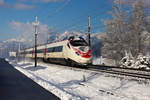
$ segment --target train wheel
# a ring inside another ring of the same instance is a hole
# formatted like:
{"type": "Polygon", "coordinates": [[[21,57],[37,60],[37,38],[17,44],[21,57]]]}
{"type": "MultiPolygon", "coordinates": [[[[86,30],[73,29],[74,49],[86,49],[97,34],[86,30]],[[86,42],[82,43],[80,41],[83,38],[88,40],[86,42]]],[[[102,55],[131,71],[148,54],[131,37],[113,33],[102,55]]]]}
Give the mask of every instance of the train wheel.
{"type": "Polygon", "coordinates": [[[49,61],[45,58],[43,58],[43,62],[47,62],[49,61]]]}
{"type": "Polygon", "coordinates": [[[71,63],[71,67],[74,67],[75,65],[72,61],[71,63]]]}
{"type": "Polygon", "coordinates": [[[73,67],[74,67],[74,63],[69,59],[67,61],[67,65],[73,67]]]}

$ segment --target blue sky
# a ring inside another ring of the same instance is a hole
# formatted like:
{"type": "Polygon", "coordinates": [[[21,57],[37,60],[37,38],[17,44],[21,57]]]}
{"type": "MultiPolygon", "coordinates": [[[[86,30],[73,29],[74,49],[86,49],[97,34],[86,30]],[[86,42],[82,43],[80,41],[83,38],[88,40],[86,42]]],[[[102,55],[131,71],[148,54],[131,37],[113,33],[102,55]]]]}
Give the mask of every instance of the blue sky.
{"type": "MultiPolygon", "coordinates": [[[[107,11],[111,10],[113,4],[112,4],[111,0],[0,0],[0,32],[1,36],[0,37],[0,41],[6,40],[10,38],[17,38],[21,31],[19,31],[15,28],[18,26],[13,26],[13,24],[9,24],[13,22],[23,23],[27,23],[27,22],[31,23],[34,21],[34,17],[37,15],[39,19],[40,23],[45,24],[49,27],[59,32],[63,33],[63,32],[68,30],[69,31],[73,30],[78,31],[82,30],[87,31],[86,25],[87,25],[88,16],[91,16],[91,24],[93,28],[92,32],[95,32],[100,31],[104,32],[103,20],[109,18],[109,16],[107,13],[107,11]]],[[[21,24],[16,24],[19,25],[21,24]]]]}

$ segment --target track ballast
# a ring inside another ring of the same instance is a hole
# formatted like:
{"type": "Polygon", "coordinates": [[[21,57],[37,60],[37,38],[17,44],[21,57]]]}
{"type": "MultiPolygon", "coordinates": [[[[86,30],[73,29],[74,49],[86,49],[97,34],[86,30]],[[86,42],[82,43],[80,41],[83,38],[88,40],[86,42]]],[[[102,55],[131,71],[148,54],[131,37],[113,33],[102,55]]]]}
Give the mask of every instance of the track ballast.
{"type": "Polygon", "coordinates": [[[150,81],[150,71],[146,71],[135,69],[124,68],[118,67],[105,66],[99,65],[89,65],[91,66],[87,66],[87,70],[90,70],[99,72],[103,72],[112,74],[116,74],[120,75],[129,76],[137,78],[149,79],[150,81]]]}

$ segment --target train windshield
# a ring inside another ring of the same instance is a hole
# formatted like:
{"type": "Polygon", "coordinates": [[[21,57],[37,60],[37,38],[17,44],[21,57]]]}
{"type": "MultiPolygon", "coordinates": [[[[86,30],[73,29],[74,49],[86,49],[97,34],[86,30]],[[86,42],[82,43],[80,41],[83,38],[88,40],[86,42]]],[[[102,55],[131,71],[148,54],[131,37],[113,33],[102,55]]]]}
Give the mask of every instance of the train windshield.
{"type": "Polygon", "coordinates": [[[71,42],[70,40],[71,45],[76,46],[88,46],[87,42],[84,40],[72,40],[71,42]]]}

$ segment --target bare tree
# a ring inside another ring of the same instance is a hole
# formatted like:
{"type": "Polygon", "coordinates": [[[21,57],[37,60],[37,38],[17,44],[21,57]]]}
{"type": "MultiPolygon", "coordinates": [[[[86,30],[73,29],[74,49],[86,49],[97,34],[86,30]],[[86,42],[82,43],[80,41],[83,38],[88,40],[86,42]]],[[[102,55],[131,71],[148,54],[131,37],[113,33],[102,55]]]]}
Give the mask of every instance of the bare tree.
{"type": "Polygon", "coordinates": [[[105,39],[103,39],[104,45],[104,47],[102,49],[102,55],[107,57],[108,59],[108,57],[112,59],[119,60],[124,56],[124,51],[125,47],[124,43],[127,23],[126,21],[127,15],[127,13],[122,10],[120,4],[118,5],[113,7],[113,11],[109,12],[109,15],[110,13],[113,19],[110,21],[105,21],[106,31],[107,31],[106,34],[107,34],[105,39]]]}
{"type": "MultiPolygon", "coordinates": [[[[145,38],[148,42],[148,37],[146,37],[150,34],[142,34],[146,31],[145,20],[146,16],[145,7],[144,1],[138,0],[133,6],[131,12],[127,12],[121,8],[121,3],[119,3],[113,7],[113,11],[109,12],[110,15],[111,13],[112,19],[113,20],[105,21],[106,30],[106,34],[105,38],[102,39],[104,45],[102,49],[102,56],[104,56],[108,58],[114,59],[117,61],[119,61],[124,55],[125,57],[125,51],[131,52],[133,56],[137,56],[141,53],[144,53],[145,43],[145,38]]],[[[120,2],[122,1],[120,0],[119,0],[120,2]]]]}
{"type": "Polygon", "coordinates": [[[134,4],[131,14],[131,17],[129,19],[128,29],[128,33],[131,35],[131,39],[129,43],[130,43],[130,47],[133,54],[134,52],[135,57],[136,56],[141,53],[142,53],[142,41],[143,43],[142,39],[142,35],[141,35],[144,30],[145,30],[144,23],[145,13],[145,9],[144,2],[140,0],[138,1],[134,4]]]}

